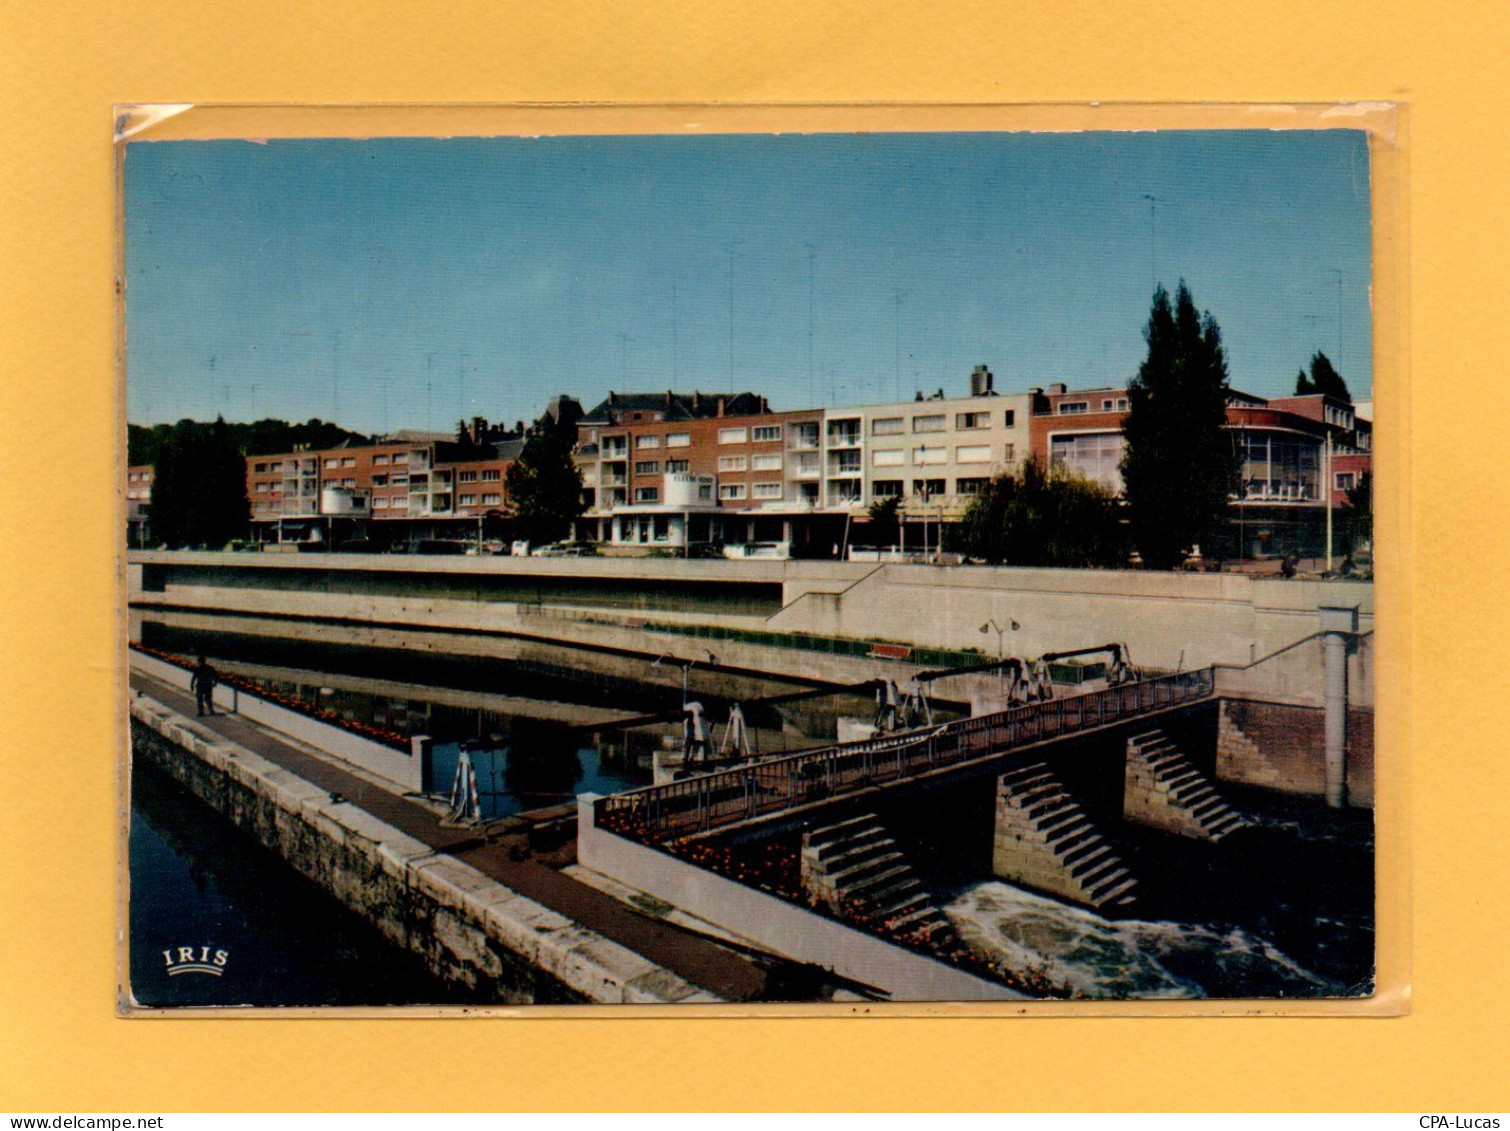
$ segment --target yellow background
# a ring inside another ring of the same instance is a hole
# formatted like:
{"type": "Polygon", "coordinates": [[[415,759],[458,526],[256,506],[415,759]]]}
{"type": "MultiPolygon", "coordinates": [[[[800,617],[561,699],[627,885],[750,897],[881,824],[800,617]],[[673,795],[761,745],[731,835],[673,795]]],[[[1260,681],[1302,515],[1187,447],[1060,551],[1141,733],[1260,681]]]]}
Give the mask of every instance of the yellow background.
{"type": "Polygon", "coordinates": [[[1499,423],[1505,403],[1505,178],[1510,169],[1502,95],[1509,22],[1496,4],[1276,3],[1249,6],[1039,2],[936,5],[383,3],[170,5],[72,2],[27,6],[0,6],[0,88],[9,110],[0,166],[0,550],[5,602],[0,631],[0,716],[9,725],[0,757],[0,1110],[128,1111],[321,1108],[804,1107],[983,1109],[1385,1109],[1466,1111],[1507,1108],[1506,805],[1505,520],[1499,515],[1499,423]],[[1409,289],[1396,309],[1398,344],[1408,351],[1408,466],[1401,646],[1409,649],[1412,1013],[1400,1018],[873,1018],[720,1020],[123,1020],[115,1017],[116,739],[117,414],[114,371],[112,103],[123,102],[1090,100],[1332,101],[1371,98],[1405,102],[1409,289]]]}

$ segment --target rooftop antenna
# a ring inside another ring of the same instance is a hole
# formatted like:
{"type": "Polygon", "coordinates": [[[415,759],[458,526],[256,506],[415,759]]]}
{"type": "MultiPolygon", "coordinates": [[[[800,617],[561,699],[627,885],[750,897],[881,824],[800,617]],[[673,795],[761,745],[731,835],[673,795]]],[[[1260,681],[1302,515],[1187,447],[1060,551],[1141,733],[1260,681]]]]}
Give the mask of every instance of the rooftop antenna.
{"type": "Polygon", "coordinates": [[[332,405],[331,422],[338,422],[340,415],[339,382],[340,331],[335,329],[332,333],[332,405]]]}
{"type": "Polygon", "coordinates": [[[725,244],[725,249],[729,259],[728,286],[729,367],[729,374],[732,393],[735,380],[735,335],[734,312],[734,269],[736,248],[744,241],[731,241],[725,244]]]}
{"type": "Polygon", "coordinates": [[[671,321],[672,343],[671,355],[673,387],[678,386],[678,336],[677,315],[678,297],[677,286],[673,284],[671,290],[671,321]]]}
{"type": "Polygon", "coordinates": [[[896,396],[900,399],[903,394],[902,384],[900,378],[900,315],[902,304],[909,293],[899,288],[893,288],[893,299],[895,308],[894,331],[894,377],[896,396]]]}
{"type": "Polygon", "coordinates": [[[619,340],[621,348],[621,377],[623,384],[628,385],[627,370],[627,360],[629,343],[634,342],[636,339],[623,332],[619,332],[617,336],[619,340]]]}
{"type": "Polygon", "coordinates": [[[1336,267],[1328,267],[1328,271],[1336,275],[1337,291],[1337,323],[1338,341],[1337,348],[1338,352],[1337,365],[1341,365],[1341,358],[1343,338],[1343,269],[1336,267]]]}
{"type": "Polygon", "coordinates": [[[426,353],[427,368],[425,428],[430,428],[433,418],[432,396],[433,392],[433,364],[434,352],[426,353]]]}
{"type": "Polygon", "coordinates": [[[1156,265],[1157,257],[1156,253],[1157,227],[1156,223],[1157,205],[1160,199],[1156,194],[1147,193],[1142,196],[1150,204],[1150,266],[1152,283],[1156,290],[1158,283],[1158,277],[1156,265]]]}
{"type": "Polygon", "coordinates": [[[809,280],[808,327],[807,345],[808,381],[808,404],[814,403],[814,352],[813,348],[814,336],[815,280],[815,262],[818,246],[809,242],[804,244],[808,252],[809,280]]]}

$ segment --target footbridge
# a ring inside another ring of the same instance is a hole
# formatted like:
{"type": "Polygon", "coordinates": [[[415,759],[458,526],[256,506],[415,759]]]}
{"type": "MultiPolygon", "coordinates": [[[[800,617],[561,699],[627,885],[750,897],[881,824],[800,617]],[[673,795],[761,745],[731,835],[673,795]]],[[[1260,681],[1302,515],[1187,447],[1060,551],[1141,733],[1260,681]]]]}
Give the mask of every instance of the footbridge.
{"type": "Polygon", "coordinates": [[[1025,705],[900,734],[834,745],[592,800],[594,826],[650,845],[663,843],[847,801],[867,790],[986,769],[994,762],[1053,741],[1189,708],[1215,697],[1215,671],[1210,667],[1149,678],[1080,694],[1025,705]]]}

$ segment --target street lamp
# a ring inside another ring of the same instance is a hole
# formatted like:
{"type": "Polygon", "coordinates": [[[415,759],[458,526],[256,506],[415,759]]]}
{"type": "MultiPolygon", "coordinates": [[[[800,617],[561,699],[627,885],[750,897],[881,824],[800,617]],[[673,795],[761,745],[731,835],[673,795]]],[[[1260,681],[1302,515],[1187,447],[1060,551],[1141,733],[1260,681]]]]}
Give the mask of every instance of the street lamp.
{"type": "MultiPolygon", "coordinates": [[[[652,668],[661,666],[663,661],[680,666],[682,670],[682,703],[684,708],[690,700],[689,691],[690,671],[696,662],[695,660],[677,657],[667,653],[663,653],[651,664],[652,668]]],[[[714,658],[710,651],[709,656],[709,662],[712,663],[714,658]]]]}
{"type": "Polygon", "coordinates": [[[979,633],[984,634],[994,629],[998,638],[998,665],[999,695],[1004,699],[1005,695],[1004,682],[1004,635],[1008,628],[1013,631],[1019,630],[1020,625],[1014,620],[1009,618],[1009,623],[1008,627],[999,626],[992,618],[979,627],[979,633]]]}

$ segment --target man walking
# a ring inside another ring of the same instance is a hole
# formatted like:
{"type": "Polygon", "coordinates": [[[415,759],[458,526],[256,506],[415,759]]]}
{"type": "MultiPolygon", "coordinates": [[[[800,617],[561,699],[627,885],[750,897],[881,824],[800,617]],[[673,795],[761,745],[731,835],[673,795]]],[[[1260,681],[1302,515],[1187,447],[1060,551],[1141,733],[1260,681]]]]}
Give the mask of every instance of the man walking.
{"type": "Polygon", "coordinates": [[[191,688],[195,694],[197,714],[202,717],[207,713],[213,716],[213,693],[218,681],[218,673],[208,662],[204,655],[200,653],[197,665],[191,677],[191,688]]]}

